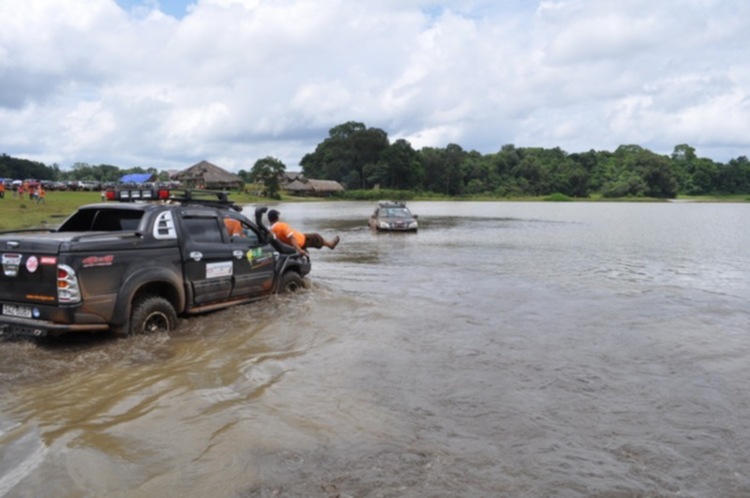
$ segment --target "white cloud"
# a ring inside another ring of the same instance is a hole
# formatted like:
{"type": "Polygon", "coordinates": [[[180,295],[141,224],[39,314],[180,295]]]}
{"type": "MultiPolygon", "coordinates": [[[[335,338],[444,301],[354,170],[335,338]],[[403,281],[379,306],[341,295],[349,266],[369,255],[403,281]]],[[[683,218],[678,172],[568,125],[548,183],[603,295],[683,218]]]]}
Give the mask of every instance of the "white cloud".
{"type": "Polygon", "coordinates": [[[172,0],[129,1],[124,9],[111,0],[71,0],[64,2],[0,0],[0,78],[0,152],[66,166],[79,162],[182,168],[205,158],[230,169],[250,168],[257,158],[279,157],[291,170],[328,135],[329,128],[353,119],[386,131],[392,141],[404,137],[416,148],[454,143],[489,154],[508,144],[562,148],[567,151],[610,150],[633,142],[666,154],[677,144],[689,143],[702,155],[721,161],[748,154],[750,80],[744,61],[750,30],[750,5],[741,0],[687,0],[600,2],[593,0],[526,1],[312,0],[183,0],[181,8],[172,0]]]}

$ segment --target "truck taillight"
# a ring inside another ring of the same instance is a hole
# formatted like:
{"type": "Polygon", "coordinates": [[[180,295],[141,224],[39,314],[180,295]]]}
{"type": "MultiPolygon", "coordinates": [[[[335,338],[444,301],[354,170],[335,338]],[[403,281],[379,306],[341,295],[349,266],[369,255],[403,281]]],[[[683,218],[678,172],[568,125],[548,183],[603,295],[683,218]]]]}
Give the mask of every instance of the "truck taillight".
{"type": "Polygon", "coordinates": [[[105,192],[106,200],[110,201],[114,201],[118,200],[117,196],[117,192],[114,190],[110,189],[105,192]]]}
{"type": "Polygon", "coordinates": [[[61,303],[76,303],[80,302],[81,298],[80,290],[77,277],[75,271],[70,267],[66,265],[60,264],[57,270],[57,289],[58,301],[61,303]]]}
{"type": "Polygon", "coordinates": [[[166,200],[169,198],[170,192],[168,189],[159,189],[157,192],[157,198],[160,200],[166,200]]]}

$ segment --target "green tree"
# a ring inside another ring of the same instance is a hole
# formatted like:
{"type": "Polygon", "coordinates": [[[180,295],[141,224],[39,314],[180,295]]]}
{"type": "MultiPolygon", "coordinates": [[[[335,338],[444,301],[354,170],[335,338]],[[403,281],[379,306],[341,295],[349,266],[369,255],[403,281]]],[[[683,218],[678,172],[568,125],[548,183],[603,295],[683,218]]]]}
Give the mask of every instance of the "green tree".
{"type": "Polygon", "coordinates": [[[493,192],[500,184],[500,180],[498,175],[495,170],[495,166],[490,156],[485,156],[476,151],[470,151],[464,161],[462,166],[463,170],[463,179],[465,186],[464,191],[469,194],[477,194],[493,192]]]}
{"type": "MultiPolygon", "coordinates": [[[[678,175],[670,159],[665,156],[658,155],[637,145],[621,145],[615,152],[613,156],[617,180],[614,184],[616,191],[626,185],[632,190],[627,195],[654,197],[661,198],[672,198],[677,195],[678,175]]],[[[608,185],[612,189],[613,183],[608,185]]]]}
{"type": "Polygon", "coordinates": [[[0,157],[0,177],[5,178],[19,179],[21,180],[26,179],[49,180],[54,179],[56,173],[54,169],[47,166],[40,162],[17,158],[2,154],[0,157]]]}
{"type": "Polygon", "coordinates": [[[286,167],[279,159],[268,156],[255,162],[251,170],[251,176],[254,182],[263,184],[266,190],[266,194],[269,198],[280,199],[280,178],[286,169],[286,167]]]}
{"type": "Polygon", "coordinates": [[[380,156],[389,146],[388,136],[383,130],[375,128],[368,128],[362,123],[350,121],[330,129],[328,138],[318,145],[313,153],[305,155],[300,162],[303,173],[306,177],[336,180],[351,188],[368,188],[373,185],[368,181],[368,176],[382,169],[378,164],[382,161],[380,156]]]}
{"type": "Polygon", "coordinates": [[[681,144],[674,147],[673,152],[671,156],[671,160],[677,174],[678,186],[678,191],[681,192],[691,193],[695,191],[693,180],[693,176],[695,165],[697,158],[694,148],[686,144],[681,144]]]}
{"type": "Polygon", "coordinates": [[[709,159],[701,158],[694,161],[692,171],[690,189],[685,193],[696,195],[708,194],[717,191],[717,180],[719,171],[719,167],[716,163],[709,159]]]}
{"type": "Polygon", "coordinates": [[[746,156],[741,156],[735,159],[732,159],[724,166],[719,169],[717,177],[717,190],[724,193],[731,194],[747,193],[750,192],[750,162],[746,156]]]}
{"type": "Polygon", "coordinates": [[[407,190],[419,188],[424,174],[418,153],[414,150],[409,142],[403,139],[399,139],[380,153],[378,163],[366,166],[367,185],[379,185],[383,188],[407,190]]]}
{"type": "Polygon", "coordinates": [[[459,146],[455,144],[449,144],[446,148],[442,149],[438,148],[425,148],[420,151],[420,161],[424,168],[424,176],[423,185],[424,189],[428,191],[450,195],[459,195],[463,193],[464,185],[463,180],[462,165],[467,153],[459,146]]]}

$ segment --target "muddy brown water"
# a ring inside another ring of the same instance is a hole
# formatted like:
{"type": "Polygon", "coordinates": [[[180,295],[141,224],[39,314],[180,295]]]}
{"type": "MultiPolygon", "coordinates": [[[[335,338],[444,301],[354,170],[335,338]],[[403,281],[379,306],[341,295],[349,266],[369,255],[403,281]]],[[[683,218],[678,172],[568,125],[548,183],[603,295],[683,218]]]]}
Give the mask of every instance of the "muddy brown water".
{"type": "Polygon", "coordinates": [[[750,378],[748,374],[750,273],[750,204],[410,203],[422,226],[417,234],[374,234],[365,226],[373,203],[318,202],[277,206],[291,225],[343,239],[336,251],[314,251],[309,290],[186,320],[173,333],[122,339],[80,337],[52,342],[0,342],[0,497],[286,496],[397,497],[408,496],[750,496],[750,378]]]}

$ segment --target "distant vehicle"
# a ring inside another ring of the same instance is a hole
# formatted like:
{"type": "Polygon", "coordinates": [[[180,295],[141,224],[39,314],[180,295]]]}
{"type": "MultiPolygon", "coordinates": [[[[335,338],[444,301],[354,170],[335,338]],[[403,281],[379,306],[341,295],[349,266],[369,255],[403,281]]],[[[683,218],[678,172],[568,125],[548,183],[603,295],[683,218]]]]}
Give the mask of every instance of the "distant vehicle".
{"type": "Polygon", "coordinates": [[[93,191],[101,189],[101,183],[97,181],[79,181],[77,187],[78,190],[83,191],[93,191]]]}
{"type": "Polygon", "coordinates": [[[405,203],[394,201],[380,201],[369,219],[369,225],[373,230],[378,231],[409,232],[416,232],[418,229],[417,215],[413,215],[407,207],[405,203]]]}

